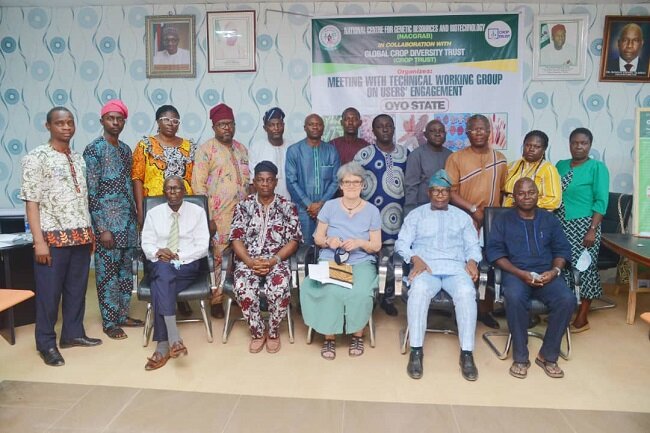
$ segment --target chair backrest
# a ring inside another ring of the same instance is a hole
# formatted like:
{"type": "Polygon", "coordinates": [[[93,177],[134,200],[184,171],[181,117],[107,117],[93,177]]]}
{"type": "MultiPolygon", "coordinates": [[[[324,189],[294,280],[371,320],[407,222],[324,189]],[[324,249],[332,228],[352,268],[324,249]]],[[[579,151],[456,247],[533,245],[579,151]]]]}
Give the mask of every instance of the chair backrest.
{"type": "Polygon", "coordinates": [[[485,207],[484,210],[483,235],[484,245],[486,246],[488,242],[489,236],[490,231],[497,216],[503,214],[513,208],[505,207],[485,207]]]}
{"type": "Polygon", "coordinates": [[[608,206],[602,222],[602,233],[622,233],[623,231],[627,231],[627,226],[631,215],[633,195],[617,193],[610,192],[608,206]],[[619,217],[619,202],[620,201],[621,214],[619,217]],[[622,218],[623,226],[621,226],[621,216],[622,218]]]}
{"type": "MultiPolygon", "coordinates": [[[[166,203],[166,199],[165,196],[151,196],[149,197],[145,197],[143,206],[143,210],[145,217],[149,210],[153,208],[158,205],[166,203]]],[[[205,195],[186,195],[183,200],[189,202],[204,208],[206,215],[209,221],[209,214],[207,198],[205,195]]]]}

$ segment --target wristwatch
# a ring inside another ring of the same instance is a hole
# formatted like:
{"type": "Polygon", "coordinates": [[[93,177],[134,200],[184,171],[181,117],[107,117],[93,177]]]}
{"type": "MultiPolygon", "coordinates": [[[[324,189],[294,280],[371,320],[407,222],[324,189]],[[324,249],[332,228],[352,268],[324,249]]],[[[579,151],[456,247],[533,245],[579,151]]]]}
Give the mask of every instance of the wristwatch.
{"type": "Polygon", "coordinates": [[[559,277],[561,274],[561,269],[558,267],[554,267],[553,270],[555,270],[557,274],[556,276],[559,277]]]}
{"type": "Polygon", "coordinates": [[[477,206],[473,204],[470,208],[469,211],[469,212],[473,214],[474,213],[477,211],[477,206]]]}

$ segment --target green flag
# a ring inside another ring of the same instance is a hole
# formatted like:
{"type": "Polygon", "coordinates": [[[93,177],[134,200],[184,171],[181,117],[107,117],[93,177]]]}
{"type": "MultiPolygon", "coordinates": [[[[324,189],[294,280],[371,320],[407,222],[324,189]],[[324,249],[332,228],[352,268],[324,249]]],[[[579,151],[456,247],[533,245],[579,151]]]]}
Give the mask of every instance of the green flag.
{"type": "Polygon", "coordinates": [[[550,34],[549,27],[547,23],[543,23],[541,26],[540,37],[540,49],[542,49],[548,45],[550,44],[550,34]]]}

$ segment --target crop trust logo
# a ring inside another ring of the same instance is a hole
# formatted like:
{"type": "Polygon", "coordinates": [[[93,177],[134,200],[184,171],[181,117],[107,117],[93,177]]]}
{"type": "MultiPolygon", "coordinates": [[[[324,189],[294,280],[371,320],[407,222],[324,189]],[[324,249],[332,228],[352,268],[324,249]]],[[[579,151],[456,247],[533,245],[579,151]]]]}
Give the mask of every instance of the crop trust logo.
{"type": "Polygon", "coordinates": [[[488,44],[496,48],[502,47],[509,43],[512,37],[512,31],[509,25],[502,21],[495,21],[487,25],[485,32],[485,38],[488,44]]]}
{"type": "Polygon", "coordinates": [[[342,36],[341,32],[336,26],[332,25],[327,25],[320,30],[319,35],[319,40],[320,44],[324,49],[328,51],[332,51],[337,49],[341,42],[342,36]]]}

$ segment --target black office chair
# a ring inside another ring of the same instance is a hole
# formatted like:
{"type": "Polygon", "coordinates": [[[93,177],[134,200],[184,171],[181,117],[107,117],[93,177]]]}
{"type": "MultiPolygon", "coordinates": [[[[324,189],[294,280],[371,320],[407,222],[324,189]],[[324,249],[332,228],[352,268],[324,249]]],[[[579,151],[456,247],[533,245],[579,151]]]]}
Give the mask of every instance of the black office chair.
{"type": "MultiPolygon", "coordinates": [[[[376,305],[379,294],[384,292],[387,278],[388,266],[388,261],[392,259],[390,255],[392,248],[383,247],[377,255],[376,265],[377,264],[379,284],[373,291],[373,314],[376,305]]],[[[308,275],[308,264],[317,264],[319,260],[319,248],[314,245],[310,245],[307,249],[302,251],[299,260],[303,265],[298,265],[298,274],[301,279],[308,275]]],[[[368,322],[370,347],[374,348],[376,346],[375,327],[372,312],[368,322]]],[[[399,282],[397,277],[398,273],[395,274],[396,293],[400,293],[401,287],[401,274],[399,274],[399,282]]],[[[313,337],[313,328],[308,326],[307,337],[307,344],[311,344],[313,337]]]]}
{"type": "MultiPolygon", "coordinates": [[[[229,246],[223,253],[222,259],[221,274],[222,287],[223,293],[226,297],[224,325],[222,336],[222,343],[227,343],[229,335],[236,321],[240,321],[247,322],[243,316],[235,319],[231,317],[232,311],[232,304],[237,302],[235,294],[233,290],[234,284],[234,252],[229,246]]],[[[292,299],[294,294],[298,289],[298,264],[297,253],[289,258],[289,262],[291,271],[291,285],[292,299]]],[[[294,342],[294,323],[292,315],[292,306],[290,302],[287,312],[286,320],[288,325],[289,340],[292,345],[294,342]]],[[[266,297],[260,292],[260,309],[263,314],[268,312],[268,305],[266,297]]]]}
{"type": "MultiPolygon", "coordinates": [[[[178,323],[195,322],[203,322],[206,330],[208,343],[213,341],[212,327],[210,315],[206,313],[205,302],[211,298],[212,289],[215,285],[214,274],[214,260],[211,250],[206,257],[200,260],[200,274],[194,282],[186,289],[177,295],[177,302],[185,302],[198,300],[200,302],[201,318],[176,319],[178,323]]],[[[143,346],[147,346],[150,340],[153,327],[152,298],[147,266],[143,265],[143,278],[138,282],[139,275],[140,261],[138,256],[133,260],[132,273],[133,284],[139,300],[147,302],[147,309],[143,334],[143,346]]],[[[209,218],[208,211],[207,198],[202,195],[186,195],[183,200],[202,207],[206,212],[206,218],[209,218]]],[[[154,197],[146,197],[144,201],[144,215],[152,208],[160,204],[167,203],[164,195],[154,197]]]]}
{"type": "MultiPolygon", "coordinates": [[[[505,330],[495,330],[483,333],[482,338],[499,359],[503,360],[507,359],[512,343],[512,337],[509,331],[505,330]],[[505,345],[503,349],[499,349],[491,339],[494,337],[507,337],[505,345]]],[[[505,304],[505,299],[501,292],[501,270],[497,267],[490,265],[482,271],[486,270],[493,273],[493,284],[488,287],[494,290],[495,298],[495,309],[502,308],[505,304]]],[[[513,208],[491,207],[485,208],[483,229],[484,233],[484,243],[486,246],[493,223],[497,216],[508,211],[513,208]]],[[[530,302],[529,311],[531,315],[541,315],[548,314],[548,309],[544,303],[536,299],[531,298],[530,302]]],[[[560,355],[563,359],[568,360],[571,353],[571,339],[570,326],[567,326],[565,337],[567,347],[565,351],[560,350],[560,355]]],[[[575,282],[575,295],[579,303],[580,281],[580,273],[576,270],[572,270],[572,274],[575,282]]],[[[531,337],[543,339],[545,334],[529,329],[527,333],[531,337]]],[[[570,266],[569,262],[566,266],[570,266]]]]}
{"type": "MultiPolygon", "coordinates": [[[[626,233],[628,224],[632,209],[633,199],[633,195],[618,193],[611,193],[610,191],[609,196],[608,206],[601,225],[602,234],[611,233],[626,233]]],[[[617,267],[621,257],[601,243],[597,263],[598,271],[605,270],[617,267]]],[[[590,308],[591,311],[605,309],[616,308],[616,303],[612,300],[604,296],[596,300],[590,308]]],[[[619,284],[615,284],[617,289],[619,284]]]]}

